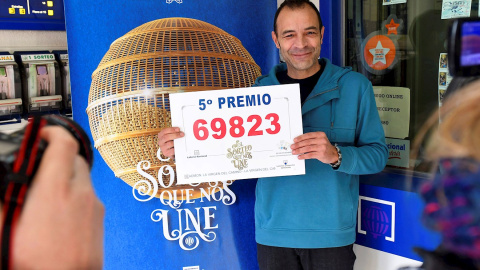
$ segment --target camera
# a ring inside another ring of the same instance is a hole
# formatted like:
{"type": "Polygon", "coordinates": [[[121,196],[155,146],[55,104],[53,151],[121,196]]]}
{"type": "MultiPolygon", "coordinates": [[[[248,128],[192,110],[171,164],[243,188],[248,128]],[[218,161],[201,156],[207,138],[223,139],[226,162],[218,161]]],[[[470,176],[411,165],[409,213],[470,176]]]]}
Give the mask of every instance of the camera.
{"type": "Polygon", "coordinates": [[[480,18],[461,18],[453,21],[450,27],[448,45],[448,59],[449,73],[453,76],[463,77],[478,76],[480,75],[480,18]]]}
{"type": "Polygon", "coordinates": [[[42,116],[37,116],[29,120],[27,127],[10,134],[0,133],[0,189],[5,189],[10,182],[24,183],[29,184],[33,178],[42,158],[43,153],[47,145],[45,141],[38,139],[38,134],[43,126],[59,126],[65,128],[79,142],[79,154],[85,158],[90,168],[93,166],[93,153],[92,146],[88,137],[84,130],[75,122],[66,117],[58,115],[44,115],[42,116]],[[23,172],[21,166],[27,166],[23,172]],[[28,174],[23,173],[28,170],[28,174]],[[23,160],[29,161],[22,163],[23,160]]]}

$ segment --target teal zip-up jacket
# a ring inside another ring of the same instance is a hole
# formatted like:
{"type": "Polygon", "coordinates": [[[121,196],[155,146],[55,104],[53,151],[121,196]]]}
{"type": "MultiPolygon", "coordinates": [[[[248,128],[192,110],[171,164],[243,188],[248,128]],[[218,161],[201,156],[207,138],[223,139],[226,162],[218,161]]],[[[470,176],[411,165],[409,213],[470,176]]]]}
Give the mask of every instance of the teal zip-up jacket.
{"type": "MultiPolygon", "coordinates": [[[[333,145],[337,143],[342,154],[341,166],[336,171],[329,165],[314,159],[305,160],[306,171],[305,175],[264,178],[258,179],[256,190],[255,215],[256,237],[257,243],[270,246],[297,248],[318,248],[346,246],[355,242],[355,236],[359,190],[359,175],[377,173],[385,167],[388,157],[388,153],[383,129],[378,114],[371,83],[362,75],[347,68],[335,66],[327,59],[322,59],[325,68],[315,87],[302,105],[303,133],[323,131],[333,145]]],[[[276,73],[287,68],[285,63],[273,67],[269,74],[257,78],[254,86],[279,85],[276,73]]]]}

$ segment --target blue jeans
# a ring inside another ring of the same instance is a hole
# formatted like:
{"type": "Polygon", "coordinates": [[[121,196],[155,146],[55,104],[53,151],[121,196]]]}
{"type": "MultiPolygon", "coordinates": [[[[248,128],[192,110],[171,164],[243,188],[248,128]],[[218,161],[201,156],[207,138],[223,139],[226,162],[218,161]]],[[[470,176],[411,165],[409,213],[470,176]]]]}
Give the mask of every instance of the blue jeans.
{"type": "Polygon", "coordinates": [[[331,248],[321,248],[311,249],[274,247],[257,244],[257,258],[260,270],[352,270],[356,259],[353,249],[353,244],[347,246],[331,248]]]}

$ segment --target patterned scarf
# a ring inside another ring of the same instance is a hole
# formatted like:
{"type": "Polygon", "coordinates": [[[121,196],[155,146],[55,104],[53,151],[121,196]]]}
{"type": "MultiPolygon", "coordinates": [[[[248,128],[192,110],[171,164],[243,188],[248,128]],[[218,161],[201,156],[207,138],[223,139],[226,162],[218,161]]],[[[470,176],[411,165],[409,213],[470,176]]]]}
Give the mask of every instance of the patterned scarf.
{"type": "Polygon", "coordinates": [[[423,215],[423,222],[429,228],[440,232],[443,239],[442,245],[447,249],[457,254],[472,258],[475,262],[480,262],[480,162],[469,159],[442,159],[439,164],[440,171],[436,175],[434,179],[422,186],[420,192],[426,203],[423,215]]]}

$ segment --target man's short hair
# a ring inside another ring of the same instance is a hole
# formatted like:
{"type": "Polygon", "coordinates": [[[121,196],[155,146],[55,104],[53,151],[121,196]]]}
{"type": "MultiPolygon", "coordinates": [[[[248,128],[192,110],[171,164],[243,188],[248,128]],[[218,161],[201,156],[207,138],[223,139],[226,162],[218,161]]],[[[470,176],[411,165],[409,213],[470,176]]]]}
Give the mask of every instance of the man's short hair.
{"type": "Polygon", "coordinates": [[[307,0],[285,0],[278,8],[275,15],[274,20],[274,24],[273,26],[275,34],[278,35],[277,30],[277,19],[279,14],[284,7],[289,7],[287,8],[294,9],[301,8],[305,5],[309,5],[316,13],[318,18],[319,24],[319,29],[320,31],[323,26],[323,25],[321,17],[318,9],[317,8],[311,1],[307,0]]]}

